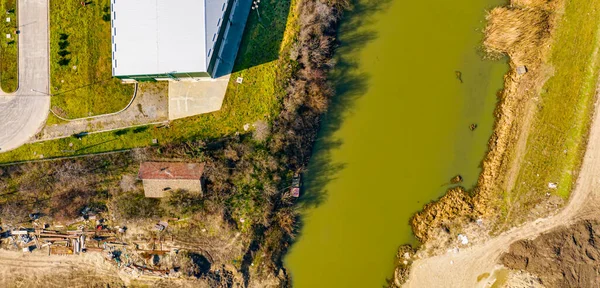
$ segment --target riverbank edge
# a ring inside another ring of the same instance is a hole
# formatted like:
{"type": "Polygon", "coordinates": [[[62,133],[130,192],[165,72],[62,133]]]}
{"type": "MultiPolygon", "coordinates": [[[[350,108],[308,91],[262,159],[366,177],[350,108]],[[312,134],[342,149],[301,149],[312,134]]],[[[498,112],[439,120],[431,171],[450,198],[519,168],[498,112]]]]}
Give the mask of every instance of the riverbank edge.
{"type": "MultiPolygon", "coordinates": [[[[448,193],[439,199],[426,205],[422,211],[416,213],[411,220],[411,225],[418,240],[422,243],[427,242],[431,232],[439,227],[442,222],[454,219],[458,217],[483,218],[489,218],[499,212],[492,209],[497,198],[496,192],[507,187],[511,174],[511,165],[518,164],[518,147],[519,141],[527,140],[527,134],[531,124],[529,118],[536,112],[531,109],[531,98],[538,96],[543,86],[552,74],[552,68],[547,64],[553,40],[552,32],[562,13],[556,12],[547,19],[550,29],[544,39],[540,39],[535,54],[525,49],[531,47],[514,47],[506,45],[502,47],[490,47],[489,39],[495,31],[488,25],[485,32],[484,46],[490,57],[500,54],[508,55],[510,69],[504,77],[504,87],[498,94],[499,101],[494,112],[494,125],[493,132],[488,142],[488,151],[482,163],[482,169],[475,187],[471,192],[464,189],[450,189],[448,193]],[[457,207],[465,204],[473,207],[468,215],[457,207]],[[517,70],[522,66],[528,71],[521,75],[517,70]],[[420,222],[429,222],[425,226],[420,222]],[[449,216],[440,217],[445,214],[449,216]]],[[[515,6],[501,6],[494,9],[521,9],[525,11],[532,11],[546,8],[515,6]]],[[[491,12],[486,19],[488,23],[492,21],[503,21],[503,19],[495,19],[491,12]]],[[[551,8],[556,11],[562,10],[562,4],[551,8]]],[[[506,19],[505,21],[514,21],[514,19],[506,19]]]]}
{"type": "MultiPolygon", "coordinates": [[[[336,67],[332,62],[338,43],[338,32],[342,18],[347,12],[355,9],[355,5],[349,0],[312,1],[304,0],[292,0],[291,10],[296,16],[288,25],[293,25],[293,40],[289,49],[284,51],[293,62],[290,67],[293,71],[290,78],[281,79],[285,82],[285,94],[282,100],[280,113],[272,125],[272,136],[268,148],[284,158],[288,170],[302,173],[307,169],[321,125],[321,121],[335,95],[335,86],[329,74],[336,67]]],[[[292,287],[292,276],[283,260],[298,233],[299,219],[298,205],[282,201],[274,207],[284,211],[293,217],[284,216],[274,213],[271,218],[276,225],[285,221],[287,229],[280,233],[268,233],[268,228],[262,227],[255,229],[255,243],[257,247],[253,253],[262,248],[270,252],[274,267],[268,271],[258,267],[248,268],[256,278],[260,279],[262,284],[274,279],[275,287],[292,287]]]]}
{"type": "MultiPolygon", "coordinates": [[[[526,141],[531,122],[532,108],[528,100],[538,95],[546,81],[552,76],[552,68],[547,64],[553,41],[553,34],[556,23],[560,20],[565,0],[550,4],[542,0],[525,2],[521,0],[511,0],[508,5],[497,7],[493,9],[521,9],[525,11],[540,11],[551,12],[547,23],[550,28],[542,46],[537,44],[535,53],[524,51],[524,47],[490,47],[484,42],[484,49],[490,57],[508,56],[510,70],[504,75],[504,87],[498,94],[498,102],[494,111],[494,127],[488,143],[488,150],[482,162],[482,169],[475,187],[470,192],[461,187],[450,188],[442,197],[427,204],[411,218],[410,224],[414,234],[421,245],[417,248],[405,245],[400,246],[396,258],[396,266],[392,280],[388,282],[390,287],[400,287],[407,281],[413,260],[421,254],[436,253],[427,249],[430,242],[436,242],[433,238],[435,233],[441,230],[447,230],[451,227],[483,219],[490,221],[499,211],[494,211],[494,201],[497,201],[497,190],[505,188],[510,180],[511,166],[517,162],[519,141],[526,141]],[[519,73],[518,69],[526,68],[526,73],[519,73]],[[408,251],[411,257],[406,257],[408,251]]],[[[488,28],[494,14],[488,13],[486,20],[488,24],[484,32],[484,38],[488,39],[493,32],[488,28]]]]}

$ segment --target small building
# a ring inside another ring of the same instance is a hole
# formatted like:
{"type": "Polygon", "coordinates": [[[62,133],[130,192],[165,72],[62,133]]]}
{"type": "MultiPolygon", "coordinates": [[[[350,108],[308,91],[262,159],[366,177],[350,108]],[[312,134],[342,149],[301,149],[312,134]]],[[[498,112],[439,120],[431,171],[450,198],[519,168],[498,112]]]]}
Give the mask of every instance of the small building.
{"type": "Polygon", "coordinates": [[[171,192],[181,189],[191,193],[202,193],[201,179],[204,168],[204,163],[186,163],[164,162],[143,162],[140,166],[138,178],[143,181],[145,196],[151,198],[161,198],[166,196],[171,192]]]}
{"type": "Polygon", "coordinates": [[[240,0],[111,0],[112,68],[112,75],[125,81],[148,80],[177,80],[181,78],[214,77],[214,71],[221,48],[223,35],[227,34],[226,30],[234,1],[240,0]]]}

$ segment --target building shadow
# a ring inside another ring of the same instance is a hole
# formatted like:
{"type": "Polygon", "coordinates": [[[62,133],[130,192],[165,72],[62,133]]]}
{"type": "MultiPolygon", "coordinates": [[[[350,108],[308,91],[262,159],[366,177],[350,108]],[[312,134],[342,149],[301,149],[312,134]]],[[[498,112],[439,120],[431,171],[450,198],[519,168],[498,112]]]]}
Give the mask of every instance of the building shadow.
{"type": "Polygon", "coordinates": [[[290,10],[291,0],[262,0],[259,4],[258,10],[251,10],[248,18],[241,42],[233,68],[233,72],[237,72],[252,67],[273,61],[279,58],[279,54],[285,31],[288,17],[290,10]]]}
{"type": "Polygon", "coordinates": [[[332,159],[332,153],[343,145],[343,140],[335,137],[335,133],[339,130],[345,118],[353,113],[354,103],[368,91],[369,73],[360,70],[358,56],[365,45],[377,38],[377,31],[371,29],[374,18],[374,14],[387,8],[391,0],[376,0],[363,3],[355,3],[353,9],[344,15],[339,31],[339,45],[335,52],[335,67],[329,76],[336,92],[330,103],[329,109],[322,119],[320,129],[304,179],[302,195],[299,200],[299,205],[301,209],[318,206],[326,200],[328,192],[327,187],[329,183],[337,178],[339,173],[346,167],[346,163],[332,159]]]}

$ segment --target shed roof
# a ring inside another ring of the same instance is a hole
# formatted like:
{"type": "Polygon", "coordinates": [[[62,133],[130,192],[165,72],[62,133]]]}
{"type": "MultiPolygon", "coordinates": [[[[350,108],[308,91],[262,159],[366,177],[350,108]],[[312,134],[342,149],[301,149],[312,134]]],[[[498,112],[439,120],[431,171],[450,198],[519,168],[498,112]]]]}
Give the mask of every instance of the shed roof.
{"type": "Polygon", "coordinates": [[[156,74],[207,72],[219,29],[222,24],[228,1],[224,0],[111,0],[112,40],[113,76],[149,75],[156,74]]]}
{"type": "Polygon", "coordinates": [[[140,166],[138,178],[143,180],[150,179],[179,180],[183,179],[192,180],[199,180],[203,173],[204,163],[191,163],[169,162],[143,162],[140,166]]]}

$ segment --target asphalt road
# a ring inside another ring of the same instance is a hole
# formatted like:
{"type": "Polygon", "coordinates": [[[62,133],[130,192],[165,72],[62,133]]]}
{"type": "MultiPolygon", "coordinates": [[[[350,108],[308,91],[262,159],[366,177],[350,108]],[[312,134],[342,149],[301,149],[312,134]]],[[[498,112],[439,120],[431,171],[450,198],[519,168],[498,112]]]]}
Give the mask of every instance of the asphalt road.
{"type": "Polygon", "coordinates": [[[19,88],[15,93],[9,94],[0,92],[0,152],[12,150],[26,143],[42,128],[48,116],[50,106],[49,83],[49,37],[48,0],[18,0],[19,42],[19,88]]]}

